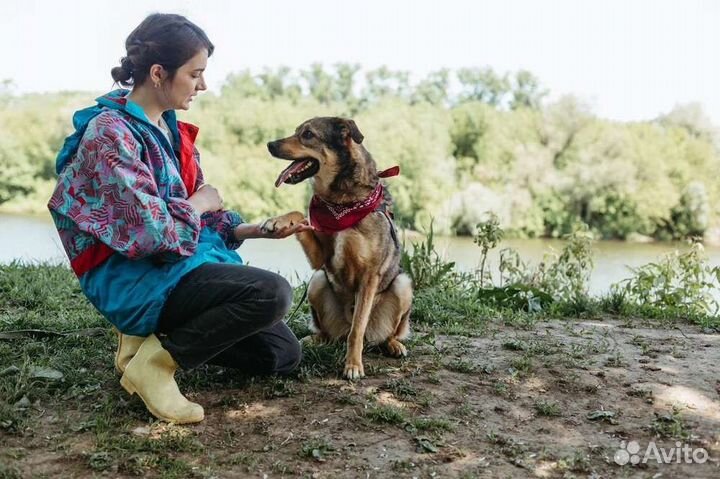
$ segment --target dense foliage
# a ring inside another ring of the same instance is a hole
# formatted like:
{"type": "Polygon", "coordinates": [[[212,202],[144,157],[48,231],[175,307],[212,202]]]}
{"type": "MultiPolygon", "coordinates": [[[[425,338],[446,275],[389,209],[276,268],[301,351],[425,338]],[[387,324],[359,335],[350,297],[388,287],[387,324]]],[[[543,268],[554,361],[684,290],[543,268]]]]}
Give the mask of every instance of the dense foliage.
{"type": "MultiPolygon", "coordinates": [[[[666,239],[718,234],[720,224],[715,205],[720,196],[720,183],[712,180],[720,162],[717,135],[697,105],[678,106],[675,110],[650,122],[620,123],[597,118],[585,106],[569,96],[550,103],[538,79],[526,71],[501,75],[488,68],[438,71],[412,83],[408,74],[383,68],[364,72],[356,65],[340,64],[328,69],[316,64],[304,72],[280,68],[256,74],[246,71],[229,76],[219,93],[206,93],[184,117],[202,127],[198,142],[207,179],[219,188],[228,204],[252,219],[305,207],[309,192],[307,185],[275,189],[272,183],[282,166],[266,152],[266,141],[290,134],[298,123],[312,116],[337,115],[354,117],[366,137],[366,145],[382,168],[400,164],[402,176],[389,180],[396,203],[397,220],[402,226],[426,231],[433,218],[435,233],[473,235],[486,212],[494,212],[507,235],[529,237],[559,237],[573,232],[579,223],[586,223],[594,237],[626,239],[634,234],[666,239]]],[[[43,211],[54,182],[54,158],[71,126],[72,111],[90,104],[95,95],[86,92],[14,95],[7,81],[0,90],[0,208],[7,211],[43,211]]]]}

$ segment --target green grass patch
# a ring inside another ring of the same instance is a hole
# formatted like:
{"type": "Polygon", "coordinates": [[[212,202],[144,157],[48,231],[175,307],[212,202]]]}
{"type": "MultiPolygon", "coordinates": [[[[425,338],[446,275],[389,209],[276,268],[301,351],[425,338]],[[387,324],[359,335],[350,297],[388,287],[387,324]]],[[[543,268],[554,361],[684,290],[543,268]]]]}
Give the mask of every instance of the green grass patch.
{"type": "Polygon", "coordinates": [[[556,402],[551,401],[539,400],[533,405],[538,415],[548,417],[556,417],[561,416],[561,410],[560,405],[556,402]]]}
{"type": "Polygon", "coordinates": [[[383,424],[387,424],[400,425],[406,422],[405,412],[403,409],[389,405],[375,405],[369,407],[364,412],[363,416],[372,422],[383,424]]]}

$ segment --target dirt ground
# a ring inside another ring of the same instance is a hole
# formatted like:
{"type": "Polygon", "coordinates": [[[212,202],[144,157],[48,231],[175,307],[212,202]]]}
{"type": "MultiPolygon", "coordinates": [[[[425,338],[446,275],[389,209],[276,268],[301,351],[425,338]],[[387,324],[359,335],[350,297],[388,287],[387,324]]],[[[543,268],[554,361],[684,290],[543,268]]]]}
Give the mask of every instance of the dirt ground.
{"type": "MultiPolygon", "coordinates": [[[[682,325],[674,329],[636,326],[610,321],[542,321],[526,330],[491,324],[483,337],[414,336],[407,360],[395,360],[371,351],[365,354],[366,379],[352,383],[338,378],[337,374],[249,382],[229,389],[192,386],[192,378],[180,378],[184,389],[194,390],[188,396],[205,406],[206,420],[199,425],[184,427],[150,421],[138,399],[127,397],[115,380],[106,385],[119,415],[129,411],[130,420],[104,437],[90,407],[74,410],[61,403],[43,405],[33,430],[21,436],[2,436],[2,460],[18,470],[22,477],[131,477],[137,475],[179,477],[302,477],[323,478],[470,477],[493,478],[551,477],[633,478],[720,477],[720,335],[706,333],[696,326],[682,325]],[[658,464],[658,454],[642,461],[650,441],[666,452],[666,463],[658,464]],[[691,448],[701,463],[678,461],[677,446],[691,448]],[[157,463],[158,451],[173,467],[157,463]]],[[[219,382],[224,371],[209,369],[199,374],[213,374],[219,382]]]]}

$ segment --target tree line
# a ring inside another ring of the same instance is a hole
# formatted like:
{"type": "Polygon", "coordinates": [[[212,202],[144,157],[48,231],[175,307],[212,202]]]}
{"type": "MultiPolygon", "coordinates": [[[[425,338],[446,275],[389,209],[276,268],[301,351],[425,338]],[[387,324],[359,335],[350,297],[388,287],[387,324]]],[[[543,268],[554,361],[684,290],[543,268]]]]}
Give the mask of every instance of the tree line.
{"type": "MultiPolygon", "coordinates": [[[[198,143],[206,178],[220,189],[226,204],[237,209],[250,220],[306,207],[310,192],[308,185],[276,188],[273,183],[282,166],[265,151],[266,141],[288,135],[301,121],[314,116],[345,116],[354,118],[366,137],[365,144],[382,169],[399,163],[403,174],[388,181],[395,200],[396,219],[404,227],[426,231],[433,220],[436,233],[470,235],[487,212],[495,212],[507,234],[519,237],[558,237],[575,231],[583,222],[597,238],[626,239],[636,236],[667,239],[715,235],[720,231],[716,207],[720,185],[713,179],[720,162],[720,143],[717,132],[697,104],[682,105],[657,118],[640,122],[618,122],[596,117],[588,106],[570,95],[548,102],[548,89],[529,71],[499,73],[490,68],[442,69],[414,80],[409,73],[385,68],[364,71],[356,64],[339,64],[328,68],[316,63],[303,71],[282,67],[255,72],[243,71],[230,75],[217,93],[206,92],[182,118],[201,127],[198,143]]],[[[70,130],[72,111],[91,104],[97,93],[83,92],[14,95],[9,81],[0,85],[0,210],[28,212],[43,211],[55,181],[54,158],[70,130]]]]}

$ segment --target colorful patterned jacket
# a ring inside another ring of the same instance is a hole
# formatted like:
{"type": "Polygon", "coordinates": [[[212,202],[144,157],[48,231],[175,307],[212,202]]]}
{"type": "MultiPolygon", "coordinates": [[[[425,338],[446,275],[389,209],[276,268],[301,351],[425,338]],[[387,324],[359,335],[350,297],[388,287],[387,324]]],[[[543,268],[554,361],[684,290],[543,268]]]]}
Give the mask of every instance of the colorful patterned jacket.
{"type": "Polygon", "coordinates": [[[128,90],[116,90],[97,99],[97,106],[78,111],[72,119],[76,132],[68,137],[57,159],[58,182],[48,205],[64,248],[86,296],[99,311],[124,334],[145,335],[155,332],[165,299],[185,274],[204,263],[243,263],[235,251],[241,244],[234,238],[233,229],[244,220],[237,212],[221,211],[199,216],[186,199],[204,182],[194,141],[198,130],[192,125],[177,121],[173,110],[162,114],[171,131],[172,146],[163,132],[149,121],[141,107],[126,98],[128,90]]]}

